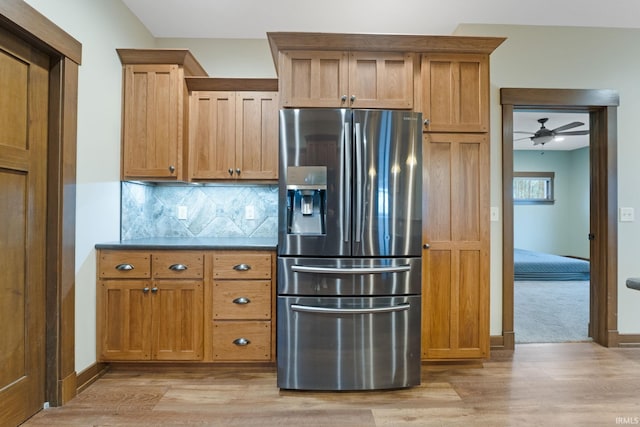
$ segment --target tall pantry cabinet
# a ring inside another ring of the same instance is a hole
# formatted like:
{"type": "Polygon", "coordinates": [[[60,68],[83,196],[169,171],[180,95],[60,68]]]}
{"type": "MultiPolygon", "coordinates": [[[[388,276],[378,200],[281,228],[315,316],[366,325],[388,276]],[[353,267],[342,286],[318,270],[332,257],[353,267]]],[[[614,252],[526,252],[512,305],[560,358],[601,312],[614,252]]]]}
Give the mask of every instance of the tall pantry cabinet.
{"type": "Polygon", "coordinates": [[[489,324],[489,237],[490,186],[489,129],[489,84],[488,53],[477,54],[457,53],[426,53],[422,55],[421,72],[421,104],[424,117],[423,156],[423,242],[426,249],[423,253],[423,336],[422,345],[423,359],[432,360],[465,359],[483,359],[489,356],[490,337],[489,324]]]}
{"type": "Polygon", "coordinates": [[[283,107],[308,107],[412,109],[423,113],[423,239],[422,360],[483,359],[489,357],[489,189],[489,54],[504,41],[504,38],[470,37],[301,33],[268,33],[272,54],[277,67],[283,107]]]}

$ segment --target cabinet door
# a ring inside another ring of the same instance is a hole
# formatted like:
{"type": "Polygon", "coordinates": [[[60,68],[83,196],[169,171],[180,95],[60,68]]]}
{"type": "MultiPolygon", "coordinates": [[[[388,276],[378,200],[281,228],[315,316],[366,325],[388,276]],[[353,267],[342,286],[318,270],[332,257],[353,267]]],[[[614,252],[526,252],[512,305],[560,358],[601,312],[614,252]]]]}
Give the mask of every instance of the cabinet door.
{"type": "Polygon", "coordinates": [[[349,94],[350,106],[354,108],[376,108],[399,109],[413,109],[413,54],[392,52],[351,52],[349,60],[349,94]]]}
{"type": "Polygon", "coordinates": [[[152,301],[153,333],[153,359],[158,360],[200,360],[203,356],[203,325],[204,321],[203,310],[203,301],[204,297],[202,281],[173,280],[156,280],[154,284],[152,301]]]}
{"type": "Polygon", "coordinates": [[[151,346],[151,285],[149,281],[126,280],[104,280],[99,282],[97,299],[98,343],[98,356],[102,361],[129,360],[150,360],[152,355],[151,346]]]}
{"type": "Polygon", "coordinates": [[[348,82],[348,56],[346,52],[336,51],[281,51],[279,55],[279,84],[281,100],[281,105],[285,107],[319,107],[338,108],[347,106],[348,82]]]}
{"type": "Polygon", "coordinates": [[[422,59],[421,67],[422,91],[422,107],[424,119],[430,121],[423,130],[437,132],[443,131],[462,132],[489,132],[489,72],[488,55],[468,54],[425,54],[422,59]]]}
{"type": "Polygon", "coordinates": [[[274,180],[278,178],[278,93],[274,92],[248,92],[237,92],[236,97],[236,177],[240,179],[269,179],[274,180]]]}
{"type": "Polygon", "coordinates": [[[203,179],[234,179],[236,166],[235,151],[236,144],[235,137],[235,92],[219,91],[193,91],[190,96],[189,131],[189,178],[194,180],[203,179]]]}
{"type": "Polygon", "coordinates": [[[453,359],[486,358],[489,354],[489,143],[486,134],[425,134],[423,148],[424,195],[423,200],[423,242],[430,245],[430,249],[423,251],[423,330],[422,350],[424,359],[453,359]]]}
{"type": "Polygon", "coordinates": [[[177,65],[169,64],[135,64],[124,66],[123,138],[122,153],[123,179],[150,178],[173,180],[181,179],[182,145],[182,112],[183,92],[182,73],[177,65]]]}

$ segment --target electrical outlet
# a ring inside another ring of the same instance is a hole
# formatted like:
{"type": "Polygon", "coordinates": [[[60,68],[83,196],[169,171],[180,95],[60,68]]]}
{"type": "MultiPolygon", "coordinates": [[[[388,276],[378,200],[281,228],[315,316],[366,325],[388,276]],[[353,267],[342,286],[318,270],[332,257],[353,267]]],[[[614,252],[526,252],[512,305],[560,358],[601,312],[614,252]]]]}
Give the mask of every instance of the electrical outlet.
{"type": "Polygon", "coordinates": [[[499,208],[497,207],[491,207],[490,212],[490,221],[496,222],[499,221],[499,208]]]}
{"type": "Polygon", "coordinates": [[[255,210],[253,205],[249,205],[245,206],[245,219],[247,220],[251,220],[255,219],[255,210]]]}
{"type": "Polygon", "coordinates": [[[634,217],[634,208],[630,207],[620,207],[619,210],[619,221],[622,222],[633,222],[635,218],[634,217]]]}
{"type": "Polygon", "coordinates": [[[177,218],[180,220],[186,220],[188,215],[187,206],[178,206],[177,209],[177,218]]]}

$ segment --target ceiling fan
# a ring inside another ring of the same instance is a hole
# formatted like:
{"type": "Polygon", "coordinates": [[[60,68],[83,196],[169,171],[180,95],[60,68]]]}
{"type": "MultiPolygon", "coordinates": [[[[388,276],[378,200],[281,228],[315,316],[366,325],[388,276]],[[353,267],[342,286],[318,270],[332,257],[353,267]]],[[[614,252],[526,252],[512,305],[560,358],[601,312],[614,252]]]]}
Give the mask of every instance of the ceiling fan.
{"type": "Polygon", "coordinates": [[[558,127],[554,129],[549,129],[545,127],[545,124],[548,120],[548,118],[541,118],[537,120],[541,126],[539,130],[535,132],[514,131],[514,133],[529,134],[533,136],[515,139],[514,142],[526,139],[530,139],[534,145],[545,144],[553,140],[557,136],[565,136],[588,135],[590,130],[569,131],[565,131],[573,128],[584,125],[584,123],[576,121],[558,127]]]}

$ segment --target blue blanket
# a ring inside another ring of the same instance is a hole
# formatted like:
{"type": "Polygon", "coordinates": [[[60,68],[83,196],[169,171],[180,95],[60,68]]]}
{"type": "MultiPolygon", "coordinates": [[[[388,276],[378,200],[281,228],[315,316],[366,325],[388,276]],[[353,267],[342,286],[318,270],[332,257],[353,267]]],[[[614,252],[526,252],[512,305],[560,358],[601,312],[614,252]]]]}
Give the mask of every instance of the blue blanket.
{"type": "Polygon", "coordinates": [[[519,249],[514,249],[514,280],[532,280],[536,281],[555,280],[589,280],[590,274],[590,266],[588,261],[583,260],[527,250],[519,249]]]}

